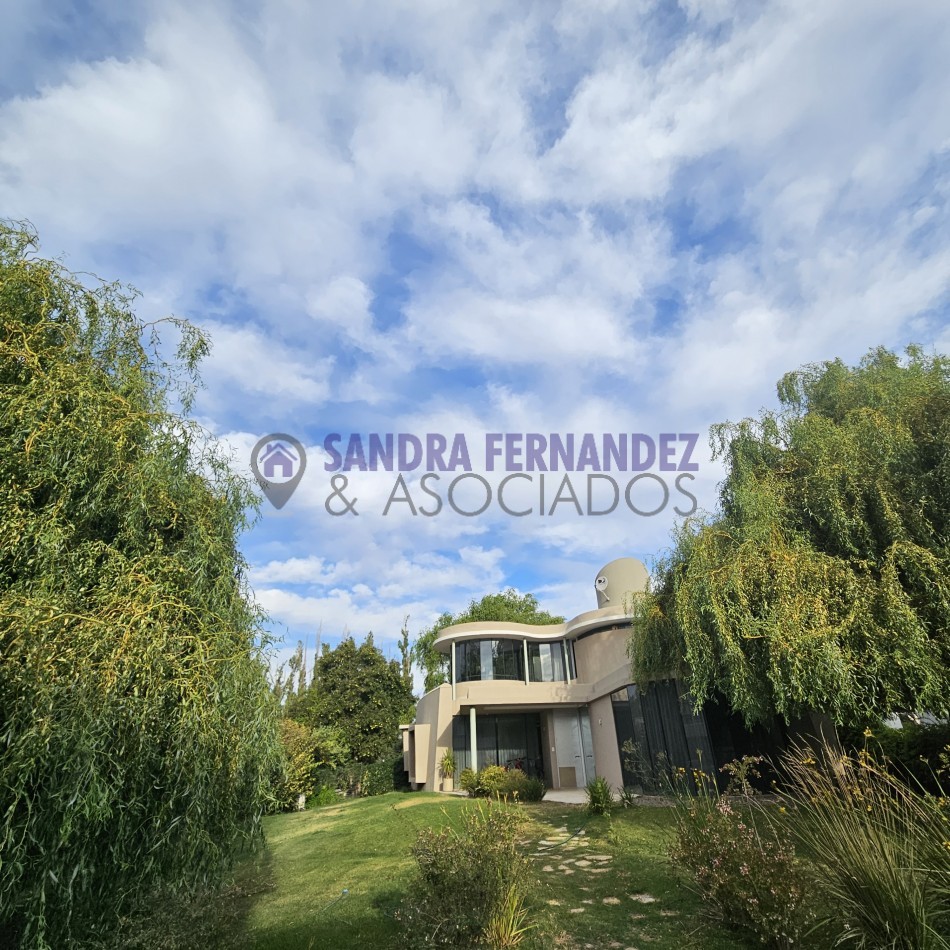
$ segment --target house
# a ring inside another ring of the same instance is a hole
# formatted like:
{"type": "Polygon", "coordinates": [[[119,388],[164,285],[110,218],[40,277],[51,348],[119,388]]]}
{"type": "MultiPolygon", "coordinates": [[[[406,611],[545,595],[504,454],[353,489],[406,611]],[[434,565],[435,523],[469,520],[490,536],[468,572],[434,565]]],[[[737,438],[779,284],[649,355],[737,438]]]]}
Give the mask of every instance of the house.
{"type": "Polygon", "coordinates": [[[646,590],[648,575],[643,564],[632,557],[611,561],[595,577],[597,607],[556,626],[497,622],[464,623],[442,629],[434,646],[450,658],[450,681],[426,693],[417,705],[415,723],[401,726],[404,764],[412,787],[439,790],[438,765],[445,751],[452,749],[458,770],[495,765],[515,767],[542,778],[550,789],[582,787],[597,775],[605,777],[613,787],[631,786],[652,787],[663,768],[718,770],[723,764],[745,754],[772,754],[784,748],[789,734],[782,722],[751,730],[722,703],[708,703],[698,712],[679,678],[652,681],[643,690],[634,683],[627,651],[631,599],[646,590]]]}
{"type": "Polygon", "coordinates": [[[290,479],[293,475],[294,467],[298,460],[294,453],[280,442],[276,442],[267,445],[264,455],[260,458],[259,463],[263,466],[264,477],[269,479],[276,477],[290,479]],[[280,468],[279,476],[274,473],[276,468],[280,468]]]}

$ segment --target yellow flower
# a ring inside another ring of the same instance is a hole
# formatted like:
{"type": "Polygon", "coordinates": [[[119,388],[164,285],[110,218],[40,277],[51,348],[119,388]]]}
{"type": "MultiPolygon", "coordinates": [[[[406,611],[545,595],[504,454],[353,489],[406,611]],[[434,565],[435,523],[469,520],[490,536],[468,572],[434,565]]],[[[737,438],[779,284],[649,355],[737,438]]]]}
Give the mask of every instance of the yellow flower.
{"type": "Polygon", "coordinates": [[[865,728],[864,733],[863,732],[865,738],[872,738],[874,734],[873,734],[872,730],[868,727],[869,728],[865,728]]]}

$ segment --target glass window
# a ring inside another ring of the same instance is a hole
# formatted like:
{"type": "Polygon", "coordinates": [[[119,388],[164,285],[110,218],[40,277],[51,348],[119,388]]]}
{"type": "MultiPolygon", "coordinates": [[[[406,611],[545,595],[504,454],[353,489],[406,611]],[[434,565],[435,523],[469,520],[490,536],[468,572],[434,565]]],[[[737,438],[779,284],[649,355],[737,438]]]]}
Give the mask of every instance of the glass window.
{"type": "Polygon", "coordinates": [[[530,682],[565,682],[565,670],[563,644],[559,641],[552,643],[544,643],[528,642],[528,657],[530,682]]]}
{"type": "Polygon", "coordinates": [[[481,679],[481,645],[479,641],[469,641],[456,644],[456,682],[461,682],[481,679]]]}
{"type": "Polygon", "coordinates": [[[492,666],[492,679],[519,680],[524,680],[523,655],[523,641],[507,640],[486,641],[491,644],[492,666]]]}
{"type": "Polygon", "coordinates": [[[523,646],[521,640],[506,640],[469,641],[456,644],[456,682],[462,682],[476,680],[524,680],[523,646]]]}

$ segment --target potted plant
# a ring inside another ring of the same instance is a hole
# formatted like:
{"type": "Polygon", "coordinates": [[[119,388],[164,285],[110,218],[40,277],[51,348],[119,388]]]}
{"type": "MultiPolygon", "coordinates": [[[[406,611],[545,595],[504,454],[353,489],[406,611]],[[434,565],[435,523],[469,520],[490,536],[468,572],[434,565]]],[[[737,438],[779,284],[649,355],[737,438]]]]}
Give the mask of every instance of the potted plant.
{"type": "Polygon", "coordinates": [[[454,789],[454,775],[456,768],[456,762],[453,752],[449,748],[443,755],[440,762],[440,768],[443,778],[442,788],[446,792],[452,792],[454,789]]]}

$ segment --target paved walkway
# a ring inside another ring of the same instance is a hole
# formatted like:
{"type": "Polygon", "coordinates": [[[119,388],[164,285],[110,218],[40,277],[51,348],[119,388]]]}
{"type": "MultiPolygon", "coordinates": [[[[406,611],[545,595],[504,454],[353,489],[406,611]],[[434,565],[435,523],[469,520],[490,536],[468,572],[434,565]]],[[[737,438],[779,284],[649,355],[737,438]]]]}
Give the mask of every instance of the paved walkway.
{"type": "Polygon", "coordinates": [[[561,803],[566,804],[576,804],[581,805],[586,804],[587,800],[586,789],[571,788],[557,790],[551,789],[546,791],[544,801],[561,803]]]}
{"type": "MultiPolygon", "coordinates": [[[[544,801],[568,804],[584,805],[587,801],[586,789],[571,788],[556,790],[550,789],[545,792],[544,801]]],[[[468,797],[467,792],[457,790],[450,792],[442,792],[442,794],[447,794],[462,797],[468,797]]]]}

